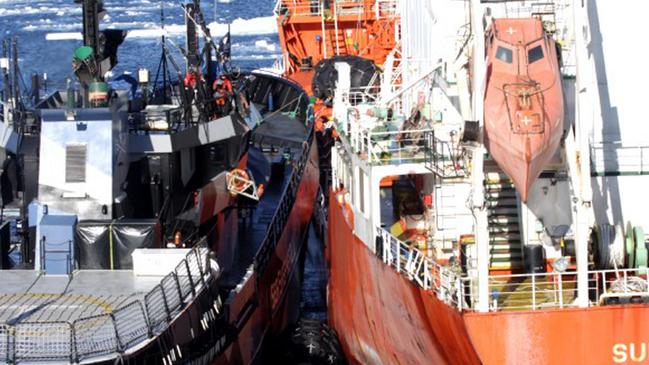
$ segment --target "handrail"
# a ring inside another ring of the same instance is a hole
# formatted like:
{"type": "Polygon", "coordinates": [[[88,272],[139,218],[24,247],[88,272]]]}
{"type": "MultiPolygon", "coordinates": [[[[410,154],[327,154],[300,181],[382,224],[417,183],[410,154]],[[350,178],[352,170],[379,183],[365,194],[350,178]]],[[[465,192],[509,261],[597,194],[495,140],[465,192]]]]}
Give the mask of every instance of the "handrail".
{"type": "Polygon", "coordinates": [[[376,252],[382,259],[384,263],[392,267],[397,272],[405,276],[424,290],[430,290],[436,293],[437,297],[448,304],[455,306],[461,310],[464,306],[462,296],[464,286],[459,269],[441,265],[415,247],[409,245],[395,237],[391,233],[380,227],[376,227],[377,241],[376,252]]]}
{"type": "MultiPolygon", "coordinates": [[[[309,125],[309,135],[307,139],[304,143],[300,157],[282,196],[281,200],[277,206],[276,211],[268,227],[266,234],[254,259],[255,271],[258,276],[263,276],[266,268],[277,245],[288,220],[300,183],[309,160],[315,132],[313,126],[313,120],[308,120],[306,125],[309,125]]],[[[313,114],[310,118],[313,119],[313,114]]]]}
{"type": "MultiPolygon", "coordinates": [[[[533,310],[553,308],[566,308],[577,307],[575,300],[575,293],[577,282],[577,272],[573,271],[563,272],[531,273],[522,274],[494,275],[489,276],[489,287],[492,299],[489,305],[491,311],[514,310],[533,310]]],[[[649,298],[649,292],[646,278],[649,273],[649,268],[641,269],[622,269],[592,270],[588,271],[588,290],[592,298],[596,298],[596,302],[591,302],[590,306],[597,306],[635,300],[634,298],[649,298]]]]}
{"type": "Polygon", "coordinates": [[[640,174],[649,172],[649,145],[644,144],[634,145],[624,145],[614,142],[598,142],[596,143],[591,143],[591,161],[592,171],[596,173],[630,173],[640,174]]]}
{"type": "MultiPolygon", "coordinates": [[[[463,177],[465,173],[449,142],[441,140],[435,137],[434,128],[421,128],[409,130],[389,131],[377,131],[362,127],[353,117],[349,116],[346,124],[338,127],[339,132],[346,137],[353,151],[369,163],[377,165],[411,163],[424,162],[430,170],[442,177],[463,177]]],[[[385,126],[377,123],[374,128],[385,126]]]]}
{"type": "Polygon", "coordinates": [[[296,2],[291,2],[284,0],[278,0],[275,5],[273,12],[276,16],[318,16],[322,16],[323,12],[323,7],[320,0],[304,0],[296,2]]]}
{"type": "Polygon", "coordinates": [[[375,7],[375,17],[378,19],[385,19],[393,17],[397,14],[397,10],[398,0],[376,0],[374,7],[375,7]]]}
{"type": "Polygon", "coordinates": [[[9,323],[0,324],[0,359],[12,363],[35,361],[44,362],[65,362],[76,363],[99,357],[117,355],[137,346],[164,331],[181,311],[182,307],[191,301],[206,288],[207,281],[212,275],[212,270],[204,265],[208,250],[206,237],[197,243],[186,255],[176,269],[162,279],[160,283],[144,296],[144,300],[135,299],[107,313],[78,318],[71,322],[44,321],[9,323]],[[187,278],[190,286],[189,291],[190,295],[183,295],[177,278],[187,278]]]}
{"type": "MultiPolygon", "coordinates": [[[[477,279],[465,276],[457,266],[445,266],[441,265],[415,247],[407,244],[395,237],[383,228],[376,227],[376,253],[384,263],[422,289],[434,292],[440,300],[461,310],[470,309],[476,306],[476,297],[477,279]]],[[[577,307],[574,295],[576,289],[577,271],[559,272],[489,275],[488,282],[491,299],[489,305],[490,311],[530,310],[572,308],[577,307]]],[[[596,306],[648,300],[649,296],[649,268],[635,269],[624,269],[590,270],[588,274],[589,280],[588,290],[592,297],[597,299],[589,305],[596,306]]]]}
{"type": "Polygon", "coordinates": [[[339,15],[355,15],[367,13],[370,17],[372,15],[379,19],[387,19],[396,16],[397,12],[397,0],[375,0],[371,1],[363,0],[333,0],[329,8],[324,7],[321,0],[302,0],[296,1],[278,0],[275,4],[273,12],[276,16],[321,16],[325,15],[325,11],[330,11],[334,14],[339,15]]]}

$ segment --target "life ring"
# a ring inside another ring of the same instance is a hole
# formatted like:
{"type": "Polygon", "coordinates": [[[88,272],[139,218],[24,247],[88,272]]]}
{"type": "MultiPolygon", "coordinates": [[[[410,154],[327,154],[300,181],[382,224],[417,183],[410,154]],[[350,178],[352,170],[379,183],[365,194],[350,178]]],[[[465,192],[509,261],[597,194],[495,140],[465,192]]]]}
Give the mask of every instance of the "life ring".
{"type": "Polygon", "coordinates": [[[235,168],[230,172],[230,176],[229,187],[233,194],[243,191],[249,181],[249,176],[247,172],[243,169],[235,168]]]}

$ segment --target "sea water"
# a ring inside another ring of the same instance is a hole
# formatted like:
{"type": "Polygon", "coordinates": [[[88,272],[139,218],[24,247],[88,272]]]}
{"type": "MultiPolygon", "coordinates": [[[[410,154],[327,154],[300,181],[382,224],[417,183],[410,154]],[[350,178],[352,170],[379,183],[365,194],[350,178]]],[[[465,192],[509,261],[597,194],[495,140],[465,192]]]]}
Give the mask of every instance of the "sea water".
{"type": "MultiPolygon", "coordinates": [[[[82,27],[81,6],[72,0],[0,0],[0,40],[18,37],[19,65],[25,84],[23,90],[31,87],[29,77],[34,73],[47,74],[47,88],[51,89],[64,87],[66,78],[74,79],[72,68],[72,57],[75,48],[81,45],[81,32],[82,27]]],[[[136,74],[139,68],[149,68],[153,80],[160,62],[162,34],[166,36],[166,43],[171,55],[184,72],[184,61],[178,47],[184,47],[184,12],[181,5],[186,0],[104,0],[104,6],[108,14],[101,20],[101,29],[108,28],[128,30],[129,34],[118,50],[118,64],[112,72],[113,78],[125,72],[136,74]],[[164,15],[161,19],[161,10],[164,15]]],[[[217,43],[230,27],[232,40],[232,62],[245,70],[272,66],[281,53],[278,43],[277,27],[273,14],[274,0],[202,0],[201,6],[211,33],[217,43]]],[[[170,63],[171,75],[176,75],[170,63]]]]}

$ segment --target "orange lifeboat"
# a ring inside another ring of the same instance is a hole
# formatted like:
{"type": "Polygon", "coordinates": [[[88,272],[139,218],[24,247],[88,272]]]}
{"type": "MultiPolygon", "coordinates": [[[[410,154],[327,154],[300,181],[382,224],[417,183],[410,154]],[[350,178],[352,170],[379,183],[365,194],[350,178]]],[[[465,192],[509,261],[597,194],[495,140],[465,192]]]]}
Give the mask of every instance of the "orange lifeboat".
{"type": "Polygon", "coordinates": [[[554,39],[545,32],[541,20],[536,18],[522,19],[495,19],[486,33],[486,47],[487,65],[486,88],[484,103],[485,145],[492,157],[500,167],[513,181],[523,201],[527,201],[530,186],[537,179],[545,165],[551,160],[559,145],[563,131],[564,107],[557,50],[554,39]]]}

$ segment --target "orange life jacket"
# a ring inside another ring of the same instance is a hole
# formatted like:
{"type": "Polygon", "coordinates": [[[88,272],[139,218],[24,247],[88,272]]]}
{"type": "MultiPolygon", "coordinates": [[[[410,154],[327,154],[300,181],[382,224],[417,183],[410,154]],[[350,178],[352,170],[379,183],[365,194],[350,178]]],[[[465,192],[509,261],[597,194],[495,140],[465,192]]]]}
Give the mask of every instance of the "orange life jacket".
{"type": "Polygon", "coordinates": [[[220,106],[225,106],[227,97],[232,94],[233,88],[231,82],[227,79],[222,79],[216,80],[213,86],[214,90],[219,93],[219,98],[218,96],[216,100],[216,104],[220,106]],[[223,81],[220,84],[219,81],[223,81]]]}

